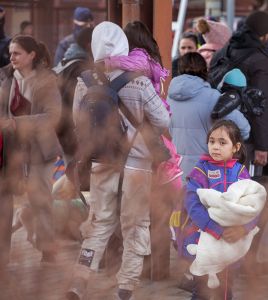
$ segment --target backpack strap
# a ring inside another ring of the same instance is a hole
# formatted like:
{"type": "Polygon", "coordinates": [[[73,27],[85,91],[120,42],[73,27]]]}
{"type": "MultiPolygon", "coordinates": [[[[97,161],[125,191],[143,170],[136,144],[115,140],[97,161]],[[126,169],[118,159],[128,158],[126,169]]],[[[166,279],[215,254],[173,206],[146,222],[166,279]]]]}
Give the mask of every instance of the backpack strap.
{"type": "MultiPolygon", "coordinates": [[[[110,87],[117,92],[122,88],[128,83],[143,74],[136,72],[126,71],[110,82],[110,87]]],[[[121,100],[118,96],[119,101],[118,104],[120,109],[124,115],[129,121],[132,125],[132,126],[136,128],[136,129],[140,127],[141,124],[140,124],[126,106],[121,100]]]]}
{"type": "Polygon", "coordinates": [[[93,75],[92,70],[85,70],[87,71],[83,71],[79,76],[83,81],[87,88],[90,88],[92,85],[97,84],[96,80],[98,80],[93,77],[93,75]]]}
{"type": "Polygon", "coordinates": [[[69,61],[65,64],[61,64],[63,63],[61,62],[56,66],[53,68],[52,69],[58,76],[61,73],[70,66],[74,63],[79,61],[83,61],[83,59],[76,58],[78,59],[73,59],[69,61]]]}
{"type": "Polygon", "coordinates": [[[121,89],[128,83],[138,77],[141,76],[141,73],[135,72],[127,71],[121,74],[113,80],[110,83],[110,87],[117,92],[121,89]]]}

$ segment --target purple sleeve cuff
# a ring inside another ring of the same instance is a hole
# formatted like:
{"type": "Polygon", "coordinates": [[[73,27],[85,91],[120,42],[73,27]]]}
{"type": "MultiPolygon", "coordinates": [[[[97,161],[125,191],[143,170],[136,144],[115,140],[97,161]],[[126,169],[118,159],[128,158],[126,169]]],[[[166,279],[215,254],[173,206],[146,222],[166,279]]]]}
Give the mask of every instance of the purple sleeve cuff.
{"type": "Polygon", "coordinates": [[[244,225],[244,227],[248,234],[252,229],[253,229],[255,228],[258,222],[259,218],[259,216],[258,216],[255,218],[250,222],[244,225]]]}
{"type": "Polygon", "coordinates": [[[223,232],[223,227],[222,227],[214,221],[212,220],[210,220],[207,225],[205,229],[205,233],[206,232],[214,237],[214,238],[219,239],[220,239],[221,236],[223,232]]]}

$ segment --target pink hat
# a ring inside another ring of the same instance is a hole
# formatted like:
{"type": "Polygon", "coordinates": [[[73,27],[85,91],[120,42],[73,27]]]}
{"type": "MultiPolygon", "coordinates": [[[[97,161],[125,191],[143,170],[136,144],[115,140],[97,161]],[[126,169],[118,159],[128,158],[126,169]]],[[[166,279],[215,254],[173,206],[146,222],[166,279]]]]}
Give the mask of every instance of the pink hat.
{"type": "Polygon", "coordinates": [[[201,19],[199,19],[196,26],[197,31],[202,34],[203,37],[206,43],[212,44],[216,45],[217,49],[215,50],[218,50],[222,48],[227,42],[231,36],[231,32],[229,28],[226,24],[209,20],[201,19]]]}

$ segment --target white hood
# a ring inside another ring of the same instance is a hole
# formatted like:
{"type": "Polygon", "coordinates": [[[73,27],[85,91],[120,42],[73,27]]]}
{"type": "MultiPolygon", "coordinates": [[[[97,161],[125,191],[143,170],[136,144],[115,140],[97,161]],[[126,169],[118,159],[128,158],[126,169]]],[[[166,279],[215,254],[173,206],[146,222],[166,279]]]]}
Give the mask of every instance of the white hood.
{"type": "Polygon", "coordinates": [[[91,45],[94,61],[97,62],[102,60],[108,57],[113,56],[128,55],[129,49],[128,41],[126,36],[123,30],[119,26],[112,22],[104,21],[96,26],[93,31],[91,45]]]}

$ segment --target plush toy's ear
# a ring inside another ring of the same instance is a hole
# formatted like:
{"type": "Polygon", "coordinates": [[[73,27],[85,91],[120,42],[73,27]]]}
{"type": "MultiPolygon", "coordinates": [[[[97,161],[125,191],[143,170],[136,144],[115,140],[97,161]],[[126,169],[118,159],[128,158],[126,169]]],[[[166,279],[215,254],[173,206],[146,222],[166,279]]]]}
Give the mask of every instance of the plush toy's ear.
{"type": "Polygon", "coordinates": [[[220,283],[218,278],[216,274],[208,274],[208,286],[210,289],[214,289],[220,286],[220,283]]]}
{"type": "Polygon", "coordinates": [[[196,255],[197,251],[197,245],[195,244],[188,244],[190,245],[186,245],[188,246],[186,247],[188,252],[192,255],[196,255]]]}

